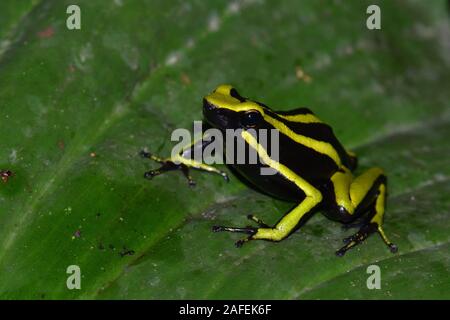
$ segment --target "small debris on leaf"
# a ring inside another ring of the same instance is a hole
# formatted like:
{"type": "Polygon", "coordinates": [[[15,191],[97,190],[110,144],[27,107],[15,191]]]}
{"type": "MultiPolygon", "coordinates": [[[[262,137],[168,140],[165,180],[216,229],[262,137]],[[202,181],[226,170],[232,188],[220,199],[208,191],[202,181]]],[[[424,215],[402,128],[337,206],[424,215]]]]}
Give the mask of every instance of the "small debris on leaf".
{"type": "Polygon", "coordinates": [[[130,249],[128,249],[124,246],[122,251],[120,252],[119,253],[121,257],[127,256],[128,255],[130,256],[135,254],[135,251],[130,249]]]}
{"type": "Polygon", "coordinates": [[[296,69],[296,75],[297,79],[302,80],[306,83],[310,83],[312,80],[312,78],[307,74],[306,73],[300,66],[297,66],[296,69]]]}
{"type": "Polygon", "coordinates": [[[12,171],[8,170],[0,170],[0,176],[3,182],[6,183],[8,182],[9,178],[13,176],[14,175],[12,171]]]}
{"type": "Polygon", "coordinates": [[[72,237],[72,239],[79,238],[81,237],[81,229],[80,231],[79,229],[75,231],[72,237]]]}
{"type": "Polygon", "coordinates": [[[191,80],[187,74],[183,73],[181,75],[181,81],[184,83],[182,84],[189,85],[191,84],[191,80]]]}
{"type": "Polygon", "coordinates": [[[51,38],[54,34],[54,28],[51,26],[50,26],[45,29],[37,33],[38,37],[41,38],[51,38]]]}

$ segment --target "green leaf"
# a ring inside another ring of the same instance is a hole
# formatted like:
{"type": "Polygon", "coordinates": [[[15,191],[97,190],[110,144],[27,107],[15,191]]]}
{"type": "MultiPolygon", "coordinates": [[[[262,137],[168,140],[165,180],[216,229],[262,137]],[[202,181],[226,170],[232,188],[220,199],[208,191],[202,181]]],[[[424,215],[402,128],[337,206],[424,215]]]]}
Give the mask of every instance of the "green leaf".
{"type": "Polygon", "coordinates": [[[1,1],[0,9],[0,169],[11,169],[16,175],[6,184],[0,185],[0,298],[77,298],[269,298],[273,299],[362,298],[449,298],[450,150],[447,140],[450,134],[450,96],[449,23],[444,0],[425,5],[418,1],[375,1],[382,9],[382,30],[366,29],[366,7],[373,2],[267,1],[197,1],[1,1]],[[372,166],[384,167],[389,179],[389,200],[385,223],[386,232],[399,247],[399,253],[393,256],[376,235],[340,259],[333,254],[349,232],[318,214],[288,239],[276,244],[254,241],[238,250],[233,245],[236,234],[212,234],[212,224],[246,225],[246,214],[253,213],[273,223],[294,204],[278,201],[254,191],[232,176],[229,184],[219,177],[194,172],[198,187],[189,189],[183,176],[171,173],[146,182],[142,173],[158,165],[141,159],[137,153],[145,147],[161,156],[171,154],[170,133],[177,128],[190,128],[194,120],[201,120],[201,98],[222,83],[233,83],[243,94],[284,110],[307,105],[322,119],[331,124],[343,144],[357,152],[360,160],[359,173],[372,166]],[[81,30],[66,29],[67,5],[76,3],[81,9],[81,30]],[[67,290],[67,266],[79,265],[82,273],[81,290],[67,290]],[[375,264],[381,267],[381,290],[367,290],[367,266],[375,264]]]}

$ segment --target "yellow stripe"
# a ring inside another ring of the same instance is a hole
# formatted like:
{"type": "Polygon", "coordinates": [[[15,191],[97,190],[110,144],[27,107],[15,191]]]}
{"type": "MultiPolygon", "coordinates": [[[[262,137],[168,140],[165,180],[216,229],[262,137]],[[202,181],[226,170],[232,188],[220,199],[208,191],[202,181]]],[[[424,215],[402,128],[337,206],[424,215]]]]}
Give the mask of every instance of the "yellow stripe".
{"type": "MultiPolygon", "coordinates": [[[[220,94],[215,92],[205,97],[208,102],[217,107],[231,110],[237,112],[244,111],[255,110],[259,112],[263,115],[265,114],[263,107],[254,102],[250,100],[244,101],[246,102],[241,102],[237,99],[233,97],[220,94]]],[[[322,121],[313,114],[284,115],[276,114],[280,117],[289,121],[301,123],[322,123],[322,121]]]]}
{"type": "Polygon", "coordinates": [[[277,171],[289,180],[296,184],[307,196],[317,198],[321,197],[321,193],[314,187],[287,167],[280,163],[270,158],[266,151],[257,141],[253,135],[246,131],[242,131],[241,136],[250,146],[256,150],[261,159],[264,163],[272,168],[277,171]]]}
{"type": "Polygon", "coordinates": [[[309,183],[282,164],[270,158],[266,151],[249,132],[243,131],[241,135],[246,142],[253,148],[255,149],[263,162],[267,165],[276,170],[286,178],[294,183],[305,193],[306,197],[301,203],[285,216],[281,220],[276,226],[275,228],[259,228],[256,234],[252,236],[252,239],[267,239],[275,241],[279,241],[283,239],[295,228],[302,217],[322,201],[322,193],[309,183]]]}
{"type": "MultiPolygon", "coordinates": [[[[244,102],[241,102],[237,99],[229,95],[230,91],[233,88],[229,85],[221,85],[212,93],[206,96],[205,99],[214,106],[231,110],[236,112],[252,110],[257,110],[262,114],[265,120],[284,134],[293,140],[331,158],[339,168],[341,165],[341,160],[337,152],[331,144],[326,142],[320,141],[301,135],[297,134],[290,129],[283,123],[271,117],[264,112],[264,108],[252,101],[248,100],[244,102]]],[[[321,122],[318,118],[311,114],[304,115],[289,115],[279,116],[291,121],[302,122],[306,123],[311,122],[321,122]]]]}
{"type": "Polygon", "coordinates": [[[265,113],[262,107],[256,103],[252,101],[248,100],[244,102],[241,102],[237,99],[233,97],[228,95],[224,95],[218,92],[214,92],[204,97],[208,102],[218,108],[222,108],[231,110],[236,112],[252,110],[256,110],[263,114],[265,113]]]}
{"type": "MultiPolygon", "coordinates": [[[[253,101],[249,100],[242,102],[235,98],[230,95],[230,91],[233,89],[232,85],[224,84],[219,86],[210,94],[205,97],[208,102],[214,105],[219,108],[223,108],[231,110],[238,112],[241,111],[256,110],[263,114],[265,109],[253,101]]],[[[321,123],[322,121],[313,114],[299,114],[295,115],[279,115],[280,117],[289,121],[304,123],[321,123]]]]}
{"type": "Polygon", "coordinates": [[[223,95],[230,95],[230,92],[233,88],[233,86],[228,84],[221,84],[223,85],[219,85],[214,91],[214,93],[216,92],[223,95]]]}
{"type": "Polygon", "coordinates": [[[283,123],[267,115],[264,115],[264,119],[269,123],[276,128],[281,132],[296,142],[314,150],[319,153],[323,154],[331,158],[336,164],[339,168],[341,165],[341,160],[337,152],[331,144],[326,142],[320,141],[301,135],[297,134],[288,127],[283,123]]]}
{"type": "Polygon", "coordinates": [[[288,115],[282,115],[278,114],[278,116],[289,121],[303,123],[322,123],[322,121],[314,115],[312,114],[308,114],[288,115]]]}

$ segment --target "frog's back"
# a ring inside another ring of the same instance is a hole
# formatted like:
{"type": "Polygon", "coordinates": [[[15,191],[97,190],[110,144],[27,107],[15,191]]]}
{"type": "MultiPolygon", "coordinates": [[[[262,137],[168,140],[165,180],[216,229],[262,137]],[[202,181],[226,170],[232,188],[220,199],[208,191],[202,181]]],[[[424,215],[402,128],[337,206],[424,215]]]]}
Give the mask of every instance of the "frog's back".
{"type": "MultiPolygon", "coordinates": [[[[305,120],[305,117],[291,117],[283,118],[284,113],[269,112],[267,120],[259,129],[275,129],[279,130],[278,149],[278,157],[275,156],[273,142],[269,136],[265,145],[268,155],[274,160],[303,179],[320,189],[326,184],[334,173],[339,170],[340,165],[344,165],[351,169],[351,159],[335,136],[330,126],[318,121],[305,123],[292,121],[296,119],[305,120]]],[[[246,180],[262,191],[279,198],[292,201],[299,201],[302,197],[297,186],[280,173],[273,175],[261,175],[261,165],[240,164],[233,166],[246,180]]]]}
{"type": "Polygon", "coordinates": [[[302,108],[291,111],[285,112],[276,112],[268,111],[268,128],[276,128],[280,131],[279,138],[279,162],[314,185],[319,185],[327,180],[343,165],[352,170],[356,164],[354,159],[347,153],[342,145],[336,137],[331,127],[321,121],[307,108],[302,108]]]}
{"type": "MultiPolygon", "coordinates": [[[[292,171],[298,176],[320,189],[320,187],[326,183],[337,169],[337,167],[333,160],[321,154],[317,154],[301,144],[292,144],[288,137],[279,133],[279,140],[278,156],[275,156],[273,147],[270,143],[270,136],[266,146],[270,157],[281,165],[276,174],[262,174],[262,167],[261,163],[255,164],[243,163],[245,164],[237,164],[236,160],[232,166],[242,177],[256,188],[272,196],[288,201],[299,202],[304,196],[303,192],[299,189],[295,182],[288,179],[285,177],[286,170],[292,171]]],[[[249,159],[248,154],[245,159],[249,159]]],[[[247,154],[250,152],[246,150],[247,154]]]]}

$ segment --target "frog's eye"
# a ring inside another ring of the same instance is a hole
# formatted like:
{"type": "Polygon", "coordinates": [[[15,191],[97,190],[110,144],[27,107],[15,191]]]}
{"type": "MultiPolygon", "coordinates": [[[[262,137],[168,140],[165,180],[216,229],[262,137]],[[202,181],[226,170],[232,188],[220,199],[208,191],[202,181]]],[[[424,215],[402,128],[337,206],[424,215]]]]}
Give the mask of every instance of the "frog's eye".
{"type": "Polygon", "coordinates": [[[260,112],[259,112],[255,110],[252,110],[245,112],[242,116],[241,122],[244,126],[249,127],[253,127],[257,125],[263,118],[260,112]]]}

